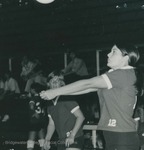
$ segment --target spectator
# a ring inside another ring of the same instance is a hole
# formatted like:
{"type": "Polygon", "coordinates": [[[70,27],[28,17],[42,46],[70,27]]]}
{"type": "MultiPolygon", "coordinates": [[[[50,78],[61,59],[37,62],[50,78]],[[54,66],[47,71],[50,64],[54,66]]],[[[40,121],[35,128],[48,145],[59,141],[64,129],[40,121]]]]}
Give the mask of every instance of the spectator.
{"type": "Polygon", "coordinates": [[[12,109],[12,104],[13,104],[15,99],[19,97],[20,93],[19,85],[18,84],[17,80],[12,76],[12,72],[8,71],[6,73],[5,71],[4,78],[4,90],[1,96],[2,97],[1,108],[2,110],[1,111],[4,116],[2,120],[2,122],[4,122],[8,121],[10,117],[9,115],[10,115],[13,108],[12,109]]]}
{"type": "Polygon", "coordinates": [[[39,64],[39,61],[37,59],[33,59],[27,56],[24,56],[21,63],[22,67],[22,70],[20,75],[23,79],[27,81],[34,73],[34,71],[33,71],[37,64],[39,64]]]}
{"type": "Polygon", "coordinates": [[[143,98],[138,101],[141,101],[137,104],[134,115],[134,118],[137,123],[137,127],[136,125],[138,133],[140,141],[140,150],[144,150],[144,106],[143,99],[144,97],[141,97],[143,98]]]}
{"type": "Polygon", "coordinates": [[[29,94],[31,85],[33,83],[39,83],[45,86],[46,86],[46,77],[44,75],[42,70],[40,61],[37,59],[27,58],[29,57],[25,56],[24,57],[22,61],[22,69],[21,76],[26,82],[25,88],[24,91],[25,93],[29,94]]]}
{"type": "Polygon", "coordinates": [[[8,95],[13,95],[20,94],[20,90],[17,80],[12,76],[12,72],[8,72],[10,71],[6,72],[4,76],[5,78],[5,86],[4,84],[5,88],[4,86],[5,94],[8,95]]]}
{"type": "Polygon", "coordinates": [[[74,81],[78,80],[76,79],[81,79],[81,77],[86,76],[88,75],[88,71],[85,63],[84,60],[79,57],[78,56],[74,51],[69,51],[68,53],[68,57],[69,56],[71,60],[67,66],[67,67],[62,70],[63,73],[65,77],[65,80],[71,80],[71,82],[74,81]]]}
{"type": "Polygon", "coordinates": [[[0,101],[3,97],[4,91],[4,78],[1,74],[0,76],[0,101]]]}
{"type": "MultiPolygon", "coordinates": [[[[4,97],[4,80],[1,74],[0,76],[0,108],[1,106],[0,110],[2,109],[2,101],[4,97]]],[[[2,112],[0,111],[0,121],[2,118],[2,112]]]]}

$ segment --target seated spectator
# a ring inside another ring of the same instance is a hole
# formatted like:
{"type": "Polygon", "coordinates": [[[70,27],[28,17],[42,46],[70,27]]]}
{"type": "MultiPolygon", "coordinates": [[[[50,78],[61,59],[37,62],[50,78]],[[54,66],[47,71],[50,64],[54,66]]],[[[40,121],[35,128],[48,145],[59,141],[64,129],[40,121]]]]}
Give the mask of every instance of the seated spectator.
{"type": "Polygon", "coordinates": [[[34,72],[34,68],[38,65],[36,64],[39,64],[39,61],[36,59],[29,58],[28,56],[24,56],[22,62],[21,61],[22,69],[22,70],[20,75],[23,79],[27,81],[32,75],[33,77],[34,72]]]}
{"type": "Polygon", "coordinates": [[[11,103],[12,104],[14,99],[18,97],[19,97],[20,91],[17,80],[13,77],[11,72],[9,71],[7,72],[5,72],[4,77],[4,89],[2,94],[1,95],[2,99],[1,100],[1,114],[3,117],[2,122],[6,122],[9,118],[10,113],[11,114],[12,107],[11,103]]]}
{"type": "Polygon", "coordinates": [[[4,74],[5,81],[4,85],[5,95],[15,95],[20,94],[20,90],[17,80],[12,76],[12,72],[9,71],[4,74]]]}
{"type": "Polygon", "coordinates": [[[143,96],[141,100],[139,97],[139,100],[135,110],[134,117],[135,121],[137,122],[137,126],[136,126],[139,137],[140,143],[140,150],[144,150],[144,109],[143,96]]]}
{"type": "MultiPolygon", "coordinates": [[[[4,80],[1,74],[0,77],[0,106],[1,104],[2,99],[3,101],[4,89],[4,80]]],[[[2,119],[1,112],[0,114],[0,121],[2,119]]]]}
{"type": "Polygon", "coordinates": [[[46,86],[46,78],[43,74],[43,72],[41,68],[41,64],[39,60],[34,58],[32,59],[31,57],[31,59],[26,56],[25,55],[22,61],[22,71],[20,75],[26,82],[25,89],[24,87],[24,92],[28,93],[30,92],[30,88],[32,83],[39,83],[46,86]]]}
{"type": "Polygon", "coordinates": [[[68,53],[68,57],[69,56],[71,60],[67,66],[67,67],[62,70],[63,73],[65,77],[65,80],[67,80],[67,77],[70,81],[71,79],[71,82],[77,80],[77,79],[81,79],[82,76],[87,76],[88,74],[88,72],[85,62],[83,61],[84,60],[77,56],[76,53],[72,51],[69,51],[68,53]]]}
{"type": "Polygon", "coordinates": [[[88,71],[85,63],[82,59],[78,57],[74,51],[70,51],[68,52],[68,56],[69,56],[71,60],[69,64],[68,63],[67,67],[62,70],[65,76],[66,75],[74,73],[80,76],[83,76],[88,75],[88,71]]]}
{"type": "Polygon", "coordinates": [[[4,89],[4,79],[2,75],[0,75],[0,101],[3,97],[4,89]]]}

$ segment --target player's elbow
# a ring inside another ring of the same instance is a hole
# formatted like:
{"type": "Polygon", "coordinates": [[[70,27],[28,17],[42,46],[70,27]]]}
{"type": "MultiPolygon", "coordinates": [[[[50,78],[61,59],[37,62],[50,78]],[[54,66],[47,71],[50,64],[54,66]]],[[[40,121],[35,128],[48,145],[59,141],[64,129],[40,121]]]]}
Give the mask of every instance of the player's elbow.
{"type": "Polygon", "coordinates": [[[85,118],[83,114],[81,118],[82,122],[84,122],[85,118]]]}

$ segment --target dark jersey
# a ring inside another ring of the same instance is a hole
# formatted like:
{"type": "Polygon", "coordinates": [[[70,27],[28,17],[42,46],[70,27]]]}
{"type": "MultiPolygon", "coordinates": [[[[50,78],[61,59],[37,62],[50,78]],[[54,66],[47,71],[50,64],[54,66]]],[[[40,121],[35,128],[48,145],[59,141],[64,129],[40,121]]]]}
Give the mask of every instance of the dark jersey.
{"type": "MultiPolygon", "coordinates": [[[[51,116],[54,122],[55,126],[55,127],[60,139],[66,138],[69,133],[73,128],[75,124],[76,120],[76,118],[73,113],[78,109],[79,109],[79,107],[78,103],[74,101],[74,96],[60,96],[56,104],[54,106],[54,104],[50,106],[48,106],[48,114],[50,118],[51,116]]],[[[81,127],[76,135],[76,137],[81,136],[82,134],[82,127],[81,127]]]]}
{"type": "Polygon", "coordinates": [[[33,96],[30,101],[29,103],[30,105],[33,104],[34,105],[34,109],[32,110],[30,110],[30,122],[33,123],[38,123],[42,122],[47,118],[46,111],[46,105],[45,101],[40,98],[40,96],[33,96]]]}

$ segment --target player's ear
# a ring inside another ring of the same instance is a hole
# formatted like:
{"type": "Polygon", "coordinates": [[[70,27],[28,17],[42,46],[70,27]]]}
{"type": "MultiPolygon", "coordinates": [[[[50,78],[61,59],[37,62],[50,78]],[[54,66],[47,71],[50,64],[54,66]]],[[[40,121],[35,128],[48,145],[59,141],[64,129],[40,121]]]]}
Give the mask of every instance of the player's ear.
{"type": "Polygon", "coordinates": [[[129,61],[129,56],[127,55],[123,57],[123,61],[126,63],[130,62],[129,61]]]}

